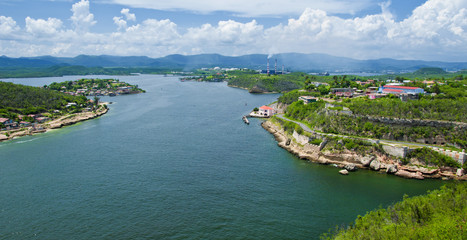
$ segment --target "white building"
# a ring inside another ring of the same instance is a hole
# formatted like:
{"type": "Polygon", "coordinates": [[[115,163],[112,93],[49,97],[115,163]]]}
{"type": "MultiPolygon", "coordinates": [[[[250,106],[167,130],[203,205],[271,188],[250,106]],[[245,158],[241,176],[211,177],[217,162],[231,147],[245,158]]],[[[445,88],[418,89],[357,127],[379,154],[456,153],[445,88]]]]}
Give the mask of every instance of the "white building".
{"type": "Polygon", "coordinates": [[[265,116],[265,117],[269,117],[275,114],[275,110],[272,108],[267,106],[263,106],[259,108],[259,114],[265,116]]]}

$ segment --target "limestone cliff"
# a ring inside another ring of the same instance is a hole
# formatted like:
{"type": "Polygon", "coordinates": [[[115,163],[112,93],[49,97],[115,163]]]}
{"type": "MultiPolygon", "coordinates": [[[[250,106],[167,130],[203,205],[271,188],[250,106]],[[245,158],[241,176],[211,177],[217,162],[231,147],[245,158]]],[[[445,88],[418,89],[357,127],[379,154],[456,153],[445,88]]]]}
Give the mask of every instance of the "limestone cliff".
{"type": "Polygon", "coordinates": [[[354,152],[347,150],[339,152],[332,152],[323,150],[326,143],[325,139],[319,146],[305,142],[305,137],[295,132],[292,135],[285,132],[281,126],[275,124],[270,121],[266,121],[262,123],[262,127],[275,136],[278,145],[302,159],[322,164],[334,164],[349,171],[353,171],[358,168],[363,169],[369,169],[394,175],[407,178],[419,179],[432,178],[455,179],[467,180],[467,175],[459,174],[461,176],[456,176],[456,169],[447,168],[429,169],[426,168],[402,165],[396,158],[392,157],[388,154],[383,154],[376,152],[363,156],[354,152]]]}

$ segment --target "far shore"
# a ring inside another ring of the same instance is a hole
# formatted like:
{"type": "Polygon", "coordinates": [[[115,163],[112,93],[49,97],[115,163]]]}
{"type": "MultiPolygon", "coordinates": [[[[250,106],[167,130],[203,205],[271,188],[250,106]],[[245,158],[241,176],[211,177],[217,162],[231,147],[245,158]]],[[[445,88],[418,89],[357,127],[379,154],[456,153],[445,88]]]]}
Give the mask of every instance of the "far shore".
{"type": "Polygon", "coordinates": [[[36,125],[34,128],[32,127],[23,128],[19,130],[8,130],[0,132],[0,142],[5,141],[11,140],[19,137],[33,135],[40,133],[44,133],[54,129],[57,129],[84,121],[96,118],[103,115],[108,112],[108,108],[103,107],[106,103],[104,102],[99,104],[100,108],[94,112],[83,112],[71,114],[68,114],[44,123],[36,125]]]}

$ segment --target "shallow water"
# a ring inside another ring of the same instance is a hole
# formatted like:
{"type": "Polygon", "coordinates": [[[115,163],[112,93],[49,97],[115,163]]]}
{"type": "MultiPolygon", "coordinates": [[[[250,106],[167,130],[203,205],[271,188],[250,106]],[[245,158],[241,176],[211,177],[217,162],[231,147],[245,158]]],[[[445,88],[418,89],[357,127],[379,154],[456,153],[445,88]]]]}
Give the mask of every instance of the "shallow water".
{"type": "MultiPolygon", "coordinates": [[[[0,143],[0,239],[314,239],[334,226],[351,223],[356,217],[380,206],[385,206],[401,199],[404,194],[417,195],[440,186],[442,182],[409,180],[363,170],[346,176],[339,175],[337,168],[308,163],[297,158],[277,146],[273,136],[261,128],[259,119],[251,119],[250,125],[245,125],[240,118],[254,108],[275,101],[277,94],[253,95],[244,90],[227,87],[225,83],[180,82],[176,77],[142,75],[134,77],[115,77],[147,89],[145,94],[111,97],[102,97],[103,101],[112,101],[109,113],[99,118],[47,133],[0,143]]],[[[80,77],[33,79],[6,79],[17,83],[39,86],[55,81],[75,80],[80,77]]]]}

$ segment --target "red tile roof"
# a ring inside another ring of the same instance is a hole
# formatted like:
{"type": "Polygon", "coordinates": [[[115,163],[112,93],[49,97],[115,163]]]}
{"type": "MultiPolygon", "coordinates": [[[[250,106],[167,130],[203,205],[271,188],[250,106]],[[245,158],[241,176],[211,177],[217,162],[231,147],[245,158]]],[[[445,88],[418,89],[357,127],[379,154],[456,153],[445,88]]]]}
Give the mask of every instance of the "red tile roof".
{"type": "Polygon", "coordinates": [[[386,85],[382,87],[385,88],[389,88],[404,89],[408,89],[412,90],[419,89],[418,87],[414,87],[400,86],[389,85],[386,85]]]}
{"type": "Polygon", "coordinates": [[[404,91],[402,90],[388,89],[383,89],[383,92],[395,92],[400,93],[404,91]]]}
{"type": "Polygon", "coordinates": [[[267,110],[272,110],[274,109],[267,106],[263,106],[261,107],[260,108],[260,109],[267,110]]]}

